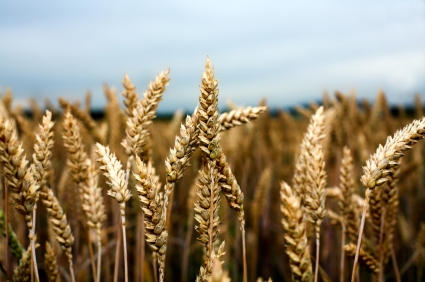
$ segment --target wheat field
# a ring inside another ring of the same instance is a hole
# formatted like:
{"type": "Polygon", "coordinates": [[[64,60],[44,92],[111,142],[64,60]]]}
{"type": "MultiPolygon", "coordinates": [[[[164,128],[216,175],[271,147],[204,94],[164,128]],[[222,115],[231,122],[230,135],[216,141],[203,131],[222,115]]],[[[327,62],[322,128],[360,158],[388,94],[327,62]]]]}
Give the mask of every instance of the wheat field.
{"type": "Polygon", "coordinates": [[[172,76],[169,69],[158,74],[143,93],[124,74],[121,95],[105,84],[104,92],[108,102],[104,110],[104,117],[94,119],[91,115],[91,99],[88,93],[82,103],[60,99],[58,109],[48,103],[41,107],[32,99],[30,115],[13,103],[12,89],[0,94],[0,191],[0,255],[1,281],[302,281],[423,281],[425,266],[425,198],[424,143],[425,129],[424,104],[417,94],[413,108],[389,107],[384,92],[379,91],[374,102],[356,99],[355,93],[329,95],[325,93],[321,103],[272,114],[265,100],[249,107],[239,107],[230,103],[228,112],[218,112],[219,86],[211,61],[207,59],[200,83],[200,92],[194,95],[199,105],[187,116],[177,111],[171,119],[155,118],[160,100],[168,98],[166,88],[172,76]]]}

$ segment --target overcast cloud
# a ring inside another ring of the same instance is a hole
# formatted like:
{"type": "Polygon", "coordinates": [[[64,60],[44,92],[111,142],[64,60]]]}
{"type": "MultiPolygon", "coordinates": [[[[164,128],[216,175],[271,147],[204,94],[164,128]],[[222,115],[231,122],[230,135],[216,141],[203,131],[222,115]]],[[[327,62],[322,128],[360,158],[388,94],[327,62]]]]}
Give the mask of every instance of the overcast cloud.
{"type": "Polygon", "coordinates": [[[86,89],[93,91],[93,106],[103,106],[105,102],[101,86],[105,82],[121,91],[123,74],[127,72],[141,95],[150,81],[161,71],[169,67],[171,80],[160,109],[165,111],[183,108],[190,110],[197,104],[200,80],[207,54],[211,58],[219,82],[221,106],[230,99],[239,105],[255,104],[265,96],[271,106],[282,107],[320,99],[324,90],[332,92],[338,89],[346,93],[355,88],[358,97],[374,97],[379,89],[383,89],[392,103],[412,102],[415,93],[425,94],[425,1],[352,1],[331,0],[327,1],[118,1],[74,1],[68,4],[57,1],[17,1],[0,4],[0,89],[11,87],[18,102],[34,96],[42,103],[44,96],[55,102],[60,95],[72,100],[83,99],[86,89]]]}

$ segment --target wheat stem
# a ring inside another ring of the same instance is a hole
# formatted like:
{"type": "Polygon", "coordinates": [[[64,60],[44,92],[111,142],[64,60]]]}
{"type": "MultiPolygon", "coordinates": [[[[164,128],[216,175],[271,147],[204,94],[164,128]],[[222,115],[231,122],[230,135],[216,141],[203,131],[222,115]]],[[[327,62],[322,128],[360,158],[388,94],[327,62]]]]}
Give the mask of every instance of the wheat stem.
{"type": "Polygon", "coordinates": [[[394,246],[391,246],[391,254],[393,265],[394,270],[396,279],[397,282],[401,282],[401,277],[397,262],[396,254],[395,253],[394,246]]]}
{"type": "MultiPolygon", "coordinates": [[[[243,259],[243,281],[246,282],[248,281],[247,272],[246,250],[245,229],[245,222],[242,222],[240,227],[242,232],[242,241],[243,259]]],[[[255,267],[257,266],[252,266],[255,267]]]]}
{"type": "Polygon", "coordinates": [[[99,234],[97,237],[97,249],[98,254],[97,263],[97,274],[96,281],[99,282],[100,282],[101,272],[101,253],[101,238],[99,234]]]}
{"type": "Polygon", "coordinates": [[[378,281],[382,282],[384,279],[383,275],[384,261],[383,243],[384,239],[384,226],[385,224],[386,206],[382,207],[381,220],[380,228],[379,247],[379,268],[378,281]]]}
{"type": "Polygon", "coordinates": [[[122,232],[119,230],[118,229],[116,249],[115,256],[114,274],[114,282],[118,282],[118,271],[120,260],[120,255],[122,236],[122,232]]]}
{"type": "Polygon", "coordinates": [[[152,254],[153,265],[154,275],[154,281],[157,282],[158,282],[158,272],[157,261],[157,257],[156,259],[157,254],[158,253],[154,252],[152,254]]]}
{"type": "Polygon", "coordinates": [[[341,246],[341,254],[340,271],[340,282],[344,282],[344,277],[345,259],[345,251],[344,247],[345,243],[345,237],[346,230],[345,223],[342,223],[341,246]]]}
{"type": "Polygon", "coordinates": [[[125,227],[126,223],[125,216],[125,211],[122,210],[122,218],[121,216],[122,224],[123,243],[124,255],[124,259],[125,277],[125,282],[128,282],[128,272],[127,255],[127,250],[126,235],[126,231],[125,227]]]}
{"type": "Polygon", "coordinates": [[[352,275],[351,282],[355,282],[356,280],[357,270],[359,255],[362,239],[366,215],[366,212],[368,208],[369,204],[369,197],[366,197],[363,207],[362,213],[360,226],[359,231],[358,239],[356,248],[356,252],[354,262],[352,275]]]}
{"type": "Polygon", "coordinates": [[[97,277],[97,274],[96,267],[92,243],[90,236],[90,231],[87,225],[87,221],[86,219],[84,223],[86,230],[87,242],[88,246],[90,259],[91,263],[91,268],[93,273],[93,277],[97,277]]]}
{"type": "Polygon", "coordinates": [[[36,258],[35,251],[35,221],[37,204],[34,205],[33,214],[33,221],[32,219],[33,225],[30,231],[30,235],[31,241],[30,240],[31,246],[31,253],[32,251],[31,259],[32,263],[31,264],[31,280],[33,277],[33,269],[34,271],[35,277],[37,282],[39,282],[40,281],[39,276],[36,258]]]}
{"type": "Polygon", "coordinates": [[[6,273],[9,278],[9,269],[10,265],[9,260],[10,256],[9,253],[9,249],[8,247],[10,238],[9,237],[9,193],[8,189],[7,180],[8,179],[4,178],[4,182],[5,200],[5,221],[6,229],[5,227],[6,232],[5,249],[6,254],[5,265],[6,273]]]}
{"type": "Polygon", "coordinates": [[[69,263],[69,268],[71,277],[71,281],[74,282],[76,282],[75,277],[74,271],[73,262],[71,258],[70,257],[68,261],[69,263]]]}
{"type": "Polygon", "coordinates": [[[315,276],[314,281],[317,282],[318,280],[319,267],[320,249],[320,234],[316,234],[316,252],[315,269],[315,276]]]}

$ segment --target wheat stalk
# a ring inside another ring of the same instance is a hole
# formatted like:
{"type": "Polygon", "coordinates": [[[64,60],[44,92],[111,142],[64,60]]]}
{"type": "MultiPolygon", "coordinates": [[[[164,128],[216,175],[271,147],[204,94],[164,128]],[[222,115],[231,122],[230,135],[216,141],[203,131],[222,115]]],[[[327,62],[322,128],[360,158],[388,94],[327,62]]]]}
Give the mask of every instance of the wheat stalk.
{"type": "Polygon", "coordinates": [[[375,188],[380,186],[387,182],[388,180],[387,176],[393,172],[394,167],[398,165],[398,160],[405,155],[403,152],[412,148],[411,146],[417,143],[417,141],[424,138],[425,132],[425,119],[424,117],[420,120],[415,120],[401,130],[396,132],[393,137],[388,137],[385,146],[380,145],[376,151],[366,162],[366,166],[363,167],[363,174],[361,177],[361,182],[366,188],[365,199],[365,203],[363,207],[361,224],[358,238],[356,254],[354,262],[352,278],[352,282],[355,281],[357,265],[363,232],[365,215],[368,207],[371,194],[375,188]]]}

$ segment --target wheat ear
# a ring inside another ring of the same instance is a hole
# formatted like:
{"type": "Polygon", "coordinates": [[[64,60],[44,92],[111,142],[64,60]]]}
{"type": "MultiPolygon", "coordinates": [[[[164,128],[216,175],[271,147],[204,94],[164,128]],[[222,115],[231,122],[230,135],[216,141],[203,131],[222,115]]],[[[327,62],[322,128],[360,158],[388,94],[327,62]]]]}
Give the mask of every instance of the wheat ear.
{"type": "Polygon", "coordinates": [[[132,196],[130,191],[128,188],[128,183],[126,179],[125,173],[122,168],[122,164],[118,160],[114,154],[110,153],[109,148],[97,143],[97,150],[96,152],[100,158],[99,157],[98,162],[102,165],[100,168],[109,181],[108,183],[111,189],[106,193],[110,196],[116,199],[120,207],[122,228],[122,233],[124,253],[125,281],[128,282],[127,248],[126,241],[126,231],[125,227],[126,223],[125,214],[125,202],[129,200],[132,196]]]}
{"type": "MultiPolygon", "coordinates": [[[[198,141],[199,128],[197,128],[198,118],[197,111],[196,109],[192,116],[187,116],[185,125],[182,124],[180,130],[180,136],[175,137],[175,145],[173,149],[170,149],[169,157],[165,159],[166,182],[164,192],[164,209],[166,215],[167,213],[169,197],[177,181],[183,177],[184,171],[189,165],[189,160],[196,148],[198,141]]],[[[169,218],[165,219],[166,227],[169,218]]]]}
{"type": "MultiPolygon", "coordinates": [[[[251,217],[253,220],[254,240],[252,249],[255,250],[252,252],[251,265],[253,266],[257,266],[257,260],[258,254],[257,252],[258,248],[259,226],[260,222],[266,203],[271,185],[272,174],[272,170],[271,166],[267,166],[262,172],[259,180],[255,190],[254,197],[252,204],[251,217]]],[[[256,267],[252,267],[250,275],[252,277],[256,277],[256,267]]]]}
{"type": "Polygon", "coordinates": [[[249,106],[245,108],[233,110],[229,112],[220,114],[218,121],[221,126],[221,131],[227,130],[234,127],[251,121],[256,119],[268,109],[264,106],[260,107],[251,107],[249,106]]]}
{"type": "Polygon", "coordinates": [[[27,161],[22,147],[17,138],[16,128],[8,121],[0,120],[0,156],[3,167],[2,173],[7,182],[8,187],[11,189],[11,194],[16,210],[25,217],[29,231],[29,237],[31,241],[31,249],[33,253],[31,257],[35,270],[37,281],[39,281],[35,252],[35,242],[34,217],[33,213],[39,194],[39,187],[34,177],[35,166],[33,165],[29,168],[27,168],[27,161]]]}
{"type": "Polygon", "coordinates": [[[13,95],[11,89],[7,87],[4,95],[2,98],[0,105],[0,112],[8,118],[9,115],[11,111],[13,99],[13,95]]]}
{"type": "Polygon", "coordinates": [[[48,282],[58,282],[60,281],[60,277],[59,275],[57,261],[56,256],[54,250],[48,241],[46,243],[45,264],[46,272],[48,280],[48,282]]]}
{"type": "MultiPolygon", "coordinates": [[[[219,182],[222,177],[221,168],[219,161],[220,157],[224,156],[221,151],[220,142],[220,136],[221,126],[218,121],[219,114],[218,109],[218,80],[214,78],[214,70],[211,66],[209,58],[206,59],[205,71],[202,75],[202,82],[200,87],[199,106],[198,111],[199,121],[198,125],[199,131],[199,146],[204,155],[203,160],[203,166],[200,171],[208,176],[209,170],[213,170],[220,176],[216,178],[218,179],[206,178],[215,183],[219,182]]],[[[206,261],[200,271],[199,279],[206,279],[209,275],[209,270],[212,266],[212,259],[211,254],[208,253],[212,249],[207,249],[207,258],[210,259],[206,261]]],[[[244,268],[244,281],[246,278],[246,269],[244,268]]],[[[212,240],[212,237],[207,237],[208,240],[212,240]]],[[[221,191],[221,183],[218,183],[221,191]]],[[[242,223],[240,229],[244,229],[242,223]]],[[[246,263],[246,259],[244,259],[244,266],[246,263]]]]}
{"type": "Polygon", "coordinates": [[[130,79],[127,74],[124,74],[124,78],[122,82],[124,89],[121,93],[123,94],[121,95],[125,98],[124,103],[125,107],[126,105],[125,113],[126,113],[128,117],[132,117],[132,112],[135,107],[136,107],[138,98],[138,94],[136,92],[136,87],[131,83],[130,79]]]}
{"type": "MultiPolygon", "coordinates": [[[[135,156],[142,154],[142,161],[148,161],[148,141],[149,133],[148,128],[151,123],[153,118],[155,118],[156,110],[160,101],[162,100],[162,96],[170,79],[168,78],[169,70],[168,70],[159,74],[154,81],[151,82],[144,94],[144,98],[137,102],[136,106],[132,105],[132,115],[129,115],[126,128],[126,137],[121,144],[125,149],[127,154],[135,156]]],[[[126,111],[130,111],[129,107],[126,111]]]]}
{"type": "Polygon", "coordinates": [[[377,150],[366,162],[366,166],[363,167],[363,174],[361,178],[362,185],[366,187],[365,200],[362,213],[362,217],[358,239],[355,259],[354,262],[352,277],[352,282],[354,282],[356,278],[358,257],[361,244],[365,218],[365,215],[368,207],[371,194],[375,188],[380,186],[387,182],[388,180],[387,176],[393,172],[395,167],[398,165],[398,160],[405,155],[403,152],[408,150],[421,139],[423,139],[425,134],[425,116],[419,120],[415,120],[401,130],[396,132],[393,137],[388,137],[385,145],[383,146],[379,145],[377,150]]]}
{"type": "Polygon", "coordinates": [[[354,187],[353,170],[353,159],[351,155],[351,150],[347,147],[343,147],[343,156],[341,164],[340,177],[340,188],[341,194],[339,198],[339,205],[344,222],[346,226],[346,234],[351,242],[356,242],[358,231],[358,216],[356,212],[356,205],[353,198],[355,185],[354,187]]]}
{"type": "Polygon", "coordinates": [[[215,257],[223,261],[224,249],[224,241],[220,246],[216,254],[214,250],[214,243],[217,241],[219,233],[219,229],[218,229],[220,222],[218,214],[220,202],[220,192],[221,188],[218,182],[219,176],[217,169],[214,167],[214,163],[208,162],[208,164],[203,164],[197,184],[198,188],[197,190],[198,200],[195,204],[195,219],[198,224],[195,226],[195,230],[200,234],[197,240],[204,244],[206,257],[204,263],[196,280],[197,281],[207,282],[212,273],[215,257]]]}
{"type": "MultiPolygon", "coordinates": [[[[358,256],[359,256],[359,259],[363,266],[365,266],[368,271],[375,274],[375,275],[379,273],[379,262],[377,261],[373,255],[371,255],[365,251],[361,248],[360,248],[358,256]]],[[[350,244],[345,246],[344,249],[348,256],[353,257],[356,255],[357,249],[356,251],[356,247],[354,244],[350,243],[350,244]]]]}
{"type": "MultiPolygon", "coordinates": [[[[180,130],[180,138],[178,135],[175,140],[175,147],[170,150],[170,156],[165,160],[166,182],[164,188],[163,213],[165,230],[167,230],[168,222],[170,218],[171,206],[169,203],[169,198],[172,198],[172,193],[176,183],[183,175],[185,170],[189,165],[189,160],[196,148],[198,141],[199,130],[197,127],[198,118],[196,109],[193,115],[187,117],[185,125],[182,124],[180,130]]],[[[167,245],[168,235],[168,231],[164,237],[165,245],[167,245]]],[[[165,261],[165,253],[159,255],[163,256],[160,261],[165,261]]],[[[161,270],[161,263],[160,265],[160,271],[163,275],[164,269],[161,270]]]]}
{"type": "MultiPolygon", "coordinates": [[[[118,149],[120,142],[119,137],[120,139],[121,128],[123,119],[123,115],[117,96],[115,88],[109,88],[105,84],[104,89],[105,95],[107,99],[107,105],[105,110],[108,126],[108,137],[107,141],[110,147],[118,149]]],[[[118,154],[118,151],[115,152],[118,154]]]]}
{"type": "Polygon", "coordinates": [[[30,281],[31,273],[31,253],[35,253],[31,251],[31,246],[29,246],[27,250],[22,254],[22,257],[19,262],[19,265],[15,268],[12,279],[15,282],[25,282],[30,281]]]}
{"type": "Polygon", "coordinates": [[[341,164],[340,175],[340,188],[337,190],[341,192],[338,203],[341,211],[342,223],[341,241],[342,247],[341,251],[340,282],[344,281],[344,265],[345,259],[344,248],[346,235],[351,242],[355,242],[358,232],[358,223],[356,210],[355,205],[353,201],[354,188],[353,169],[353,160],[350,149],[347,147],[343,147],[343,156],[341,164]]]}
{"type": "Polygon", "coordinates": [[[93,119],[90,115],[90,114],[85,111],[82,110],[78,107],[69,103],[69,102],[61,98],[59,98],[59,103],[62,108],[67,110],[71,112],[73,116],[75,116],[87,129],[91,134],[95,142],[104,143],[104,139],[102,135],[100,133],[98,125],[93,119]]]}
{"type": "MultiPolygon", "coordinates": [[[[7,230],[8,234],[8,243],[10,250],[12,254],[18,262],[22,258],[22,254],[25,250],[21,245],[18,239],[16,233],[12,230],[12,226],[11,226],[10,222],[7,230]]],[[[6,220],[5,215],[2,209],[0,209],[0,232],[6,239],[6,220]]]]}
{"type": "Polygon", "coordinates": [[[303,213],[299,199],[292,191],[290,187],[285,181],[281,183],[280,193],[282,204],[281,209],[283,216],[282,224],[285,231],[286,251],[290,260],[290,265],[292,273],[292,277],[294,281],[312,281],[313,275],[307,238],[305,223],[303,219],[303,213]]]}
{"type": "Polygon", "coordinates": [[[65,252],[68,259],[70,272],[72,281],[75,282],[75,277],[74,273],[73,266],[72,246],[74,242],[74,238],[71,231],[70,225],[68,224],[66,216],[63,211],[57,199],[51,190],[44,186],[40,192],[41,199],[47,210],[50,222],[53,226],[53,230],[56,236],[56,239],[59,243],[61,247],[65,252]]]}
{"type": "Polygon", "coordinates": [[[96,280],[99,282],[101,273],[101,234],[102,224],[106,217],[105,209],[102,194],[102,188],[98,186],[98,173],[96,169],[94,164],[89,161],[88,173],[88,177],[86,182],[83,186],[83,190],[88,192],[83,195],[84,199],[83,209],[86,210],[87,219],[87,223],[90,228],[94,229],[96,233],[97,249],[97,276],[96,280]]]}
{"type": "Polygon", "coordinates": [[[95,263],[91,241],[88,227],[87,229],[88,214],[93,207],[86,201],[90,198],[86,195],[90,194],[88,182],[88,168],[91,162],[88,158],[84,148],[83,141],[77,121],[73,116],[68,108],[64,115],[63,126],[63,136],[64,144],[69,156],[67,162],[67,166],[69,167],[73,181],[78,186],[81,204],[84,214],[85,221],[84,222],[85,228],[87,232],[88,245],[93,276],[97,278],[95,263]]]}
{"type": "Polygon", "coordinates": [[[165,218],[163,208],[163,195],[158,192],[160,185],[154,169],[150,162],[147,166],[137,155],[136,159],[134,175],[136,183],[136,188],[143,212],[144,212],[145,236],[147,243],[155,254],[158,254],[158,262],[160,266],[160,279],[163,278],[163,271],[165,254],[167,246],[166,246],[165,241],[168,235],[167,231],[164,226],[165,224],[165,218]]]}
{"type": "Polygon", "coordinates": [[[309,167],[308,178],[309,184],[312,186],[309,186],[308,191],[311,193],[307,195],[306,200],[307,210],[310,216],[309,220],[313,223],[315,227],[316,243],[316,259],[315,278],[315,282],[318,281],[319,264],[320,256],[320,229],[321,223],[326,215],[326,209],[325,205],[326,197],[326,176],[324,159],[323,152],[320,145],[316,145],[312,152],[313,154],[313,162],[311,167],[309,167]]]}
{"type": "Polygon", "coordinates": [[[231,280],[228,275],[228,272],[223,270],[222,264],[224,264],[217,258],[215,258],[213,264],[212,274],[211,276],[208,280],[208,282],[231,282],[231,280]]]}
{"type": "Polygon", "coordinates": [[[240,228],[242,232],[243,257],[244,275],[244,282],[248,281],[247,280],[246,253],[245,240],[245,219],[243,205],[243,194],[227,162],[224,154],[222,153],[220,143],[220,136],[221,126],[218,121],[219,114],[218,111],[218,80],[214,78],[214,69],[210,66],[212,65],[208,57],[205,66],[205,71],[202,76],[202,83],[200,87],[201,94],[199,98],[199,108],[198,112],[199,118],[199,146],[205,156],[211,163],[216,161],[217,169],[221,176],[219,180],[221,186],[221,190],[225,197],[230,207],[238,213],[238,218],[241,224],[240,228]]]}
{"type": "Polygon", "coordinates": [[[313,160],[313,151],[314,147],[318,145],[320,141],[324,138],[324,120],[323,107],[320,107],[311,118],[308,126],[306,134],[304,136],[301,144],[300,153],[297,159],[295,169],[292,186],[300,198],[302,208],[305,208],[306,203],[306,195],[308,195],[307,187],[309,186],[308,174],[308,168],[311,167],[313,160]]]}
{"type": "MultiPolygon", "coordinates": [[[[51,167],[51,163],[52,149],[54,144],[53,135],[54,135],[52,130],[55,123],[51,121],[52,115],[50,111],[46,111],[46,115],[42,119],[42,124],[39,124],[40,132],[36,134],[36,141],[34,145],[34,152],[33,157],[35,169],[34,170],[34,176],[38,186],[41,187],[47,185],[47,181],[51,167]]],[[[34,222],[35,223],[36,214],[37,204],[35,204],[33,214],[34,222]]],[[[32,230],[33,234],[35,234],[35,224],[34,224],[32,230]]]]}

